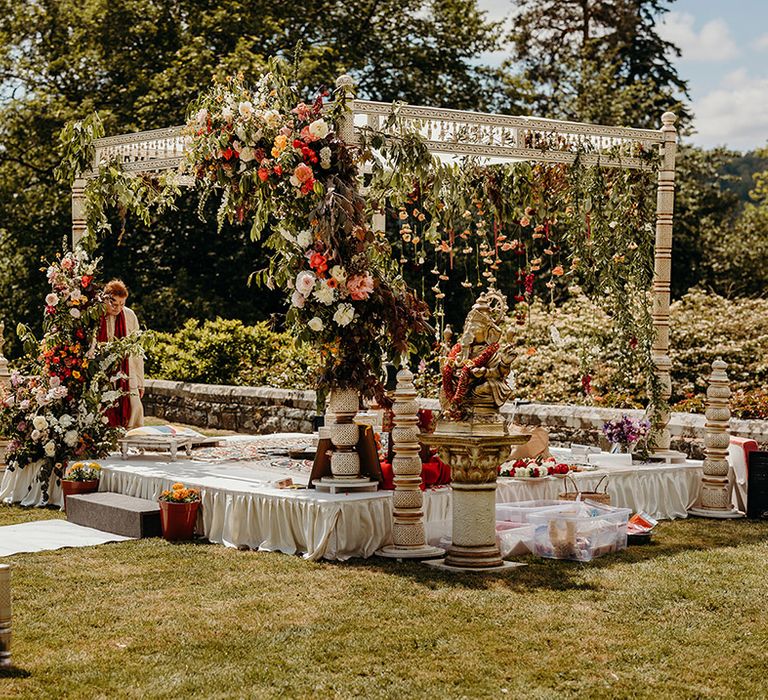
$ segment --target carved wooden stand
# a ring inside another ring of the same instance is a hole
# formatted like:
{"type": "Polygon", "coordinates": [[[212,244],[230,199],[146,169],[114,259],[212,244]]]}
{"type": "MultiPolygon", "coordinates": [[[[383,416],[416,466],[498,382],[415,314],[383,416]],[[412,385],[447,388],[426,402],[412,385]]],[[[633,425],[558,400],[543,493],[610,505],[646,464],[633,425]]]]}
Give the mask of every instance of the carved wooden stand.
{"type": "Polygon", "coordinates": [[[521,435],[482,435],[483,425],[465,424],[465,430],[456,429],[456,425],[447,422],[441,426],[439,422],[435,433],[423,439],[428,445],[437,447],[441,459],[451,466],[452,484],[452,509],[453,513],[452,542],[445,559],[439,566],[446,569],[461,571],[495,571],[520,565],[503,561],[496,540],[496,516],[495,497],[498,466],[507,459],[512,445],[526,443],[528,436],[521,435]]]}
{"type": "Polygon", "coordinates": [[[0,668],[9,668],[11,665],[11,569],[10,565],[0,564],[0,668]]]}
{"type": "Polygon", "coordinates": [[[393,496],[394,519],[393,524],[393,544],[377,551],[376,555],[393,558],[427,559],[442,557],[445,552],[441,548],[427,545],[425,535],[423,519],[423,494],[421,490],[421,474],[422,466],[420,454],[417,393],[413,384],[413,374],[406,368],[397,373],[397,385],[394,395],[394,428],[392,432],[394,454],[393,465],[395,490],[393,496]]]}
{"type": "Polygon", "coordinates": [[[723,519],[738,518],[744,515],[735,509],[731,502],[732,486],[729,480],[728,446],[730,441],[729,428],[730,417],[729,398],[731,394],[726,370],[727,366],[725,362],[719,359],[713,362],[707,392],[705,434],[705,458],[703,464],[703,474],[697,506],[688,511],[691,515],[723,519]]]}

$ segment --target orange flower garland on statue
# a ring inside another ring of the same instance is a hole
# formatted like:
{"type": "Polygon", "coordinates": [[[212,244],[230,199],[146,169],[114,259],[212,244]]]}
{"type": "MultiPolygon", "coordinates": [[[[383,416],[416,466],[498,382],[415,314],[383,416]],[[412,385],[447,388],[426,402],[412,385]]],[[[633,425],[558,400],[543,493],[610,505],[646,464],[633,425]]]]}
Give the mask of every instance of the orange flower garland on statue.
{"type": "Polygon", "coordinates": [[[449,414],[451,418],[458,419],[463,417],[462,405],[470,382],[472,369],[485,367],[499,348],[499,342],[491,344],[475,358],[467,360],[462,367],[458,383],[454,388],[453,372],[456,358],[462,350],[462,343],[456,343],[447,355],[445,364],[442,371],[442,385],[443,391],[450,407],[449,414]]]}

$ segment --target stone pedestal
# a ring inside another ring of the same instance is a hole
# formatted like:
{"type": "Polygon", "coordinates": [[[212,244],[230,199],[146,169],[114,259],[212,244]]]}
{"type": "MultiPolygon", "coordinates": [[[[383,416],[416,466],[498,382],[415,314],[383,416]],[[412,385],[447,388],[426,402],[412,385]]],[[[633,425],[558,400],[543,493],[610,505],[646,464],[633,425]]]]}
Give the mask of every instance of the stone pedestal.
{"type": "Polygon", "coordinates": [[[10,668],[11,664],[11,569],[10,565],[4,564],[0,564],[0,668],[10,668]]]}
{"type": "Polygon", "coordinates": [[[438,448],[441,459],[451,466],[452,482],[452,507],[453,513],[452,542],[444,562],[444,568],[475,571],[496,570],[505,566],[497,544],[495,527],[496,519],[495,496],[498,466],[507,460],[512,445],[524,444],[529,438],[524,435],[488,434],[498,431],[498,426],[481,423],[454,423],[440,421],[434,434],[425,437],[424,442],[438,448]]]}
{"type": "Polygon", "coordinates": [[[729,480],[730,465],[727,458],[730,439],[729,429],[730,417],[729,399],[731,394],[726,370],[727,364],[719,359],[713,362],[707,390],[705,436],[705,458],[703,464],[703,475],[697,505],[688,512],[692,515],[722,519],[743,517],[742,513],[738,512],[731,503],[732,485],[729,480]]]}

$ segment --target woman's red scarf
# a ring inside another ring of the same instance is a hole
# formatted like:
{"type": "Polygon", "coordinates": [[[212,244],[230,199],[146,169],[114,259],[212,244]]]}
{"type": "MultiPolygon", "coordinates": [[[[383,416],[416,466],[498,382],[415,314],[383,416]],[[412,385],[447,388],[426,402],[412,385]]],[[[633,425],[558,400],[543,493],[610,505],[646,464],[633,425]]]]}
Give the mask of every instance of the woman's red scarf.
{"type": "MultiPolygon", "coordinates": [[[[131,414],[129,390],[129,363],[126,356],[120,363],[119,370],[125,377],[117,381],[117,386],[124,393],[106,412],[110,427],[120,426],[127,427],[129,423],[131,414]]],[[[127,335],[124,310],[115,317],[115,325],[114,338],[122,338],[127,335]]],[[[101,320],[97,340],[103,342],[108,342],[107,325],[107,317],[103,316],[101,320]]]]}

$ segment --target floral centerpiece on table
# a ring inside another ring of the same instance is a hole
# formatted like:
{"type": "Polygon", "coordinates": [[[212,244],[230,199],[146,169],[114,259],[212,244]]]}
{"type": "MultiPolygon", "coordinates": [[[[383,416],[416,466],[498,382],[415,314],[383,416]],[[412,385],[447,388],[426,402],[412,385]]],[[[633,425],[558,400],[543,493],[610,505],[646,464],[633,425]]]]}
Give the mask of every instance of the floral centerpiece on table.
{"type": "Polygon", "coordinates": [[[62,479],[66,481],[91,481],[100,479],[101,467],[97,462],[77,462],[67,467],[62,479]]]}
{"type": "Polygon", "coordinates": [[[38,478],[46,497],[51,474],[62,479],[67,463],[73,459],[105,457],[114,447],[124,429],[109,427],[105,413],[122,394],[116,387],[121,359],[127,354],[141,352],[147,338],[134,335],[105,343],[96,343],[99,321],[105,312],[103,292],[95,282],[98,260],[91,261],[85,251],[79,250],[61,255],[44,269],[52,289],[45,299],[42,341],[37,341],[28,328],[19,325],[18,332],[25,348],[24,373],[12,372],[10,390],[0,404],[0,433],[9,439],[6,460],[8,472],[39,464],[38,478]]]}
{"type": "Polygon", "coordinates": [[[267,73],[250,89],[241,76],[216,84],[194,105],[187,124],[189,165],[205,195],[217,188],[223,191],[218,221],[250,222],[253,239],[268,230],[267,246],[274,250],[269,267],[255,274],[258,282],[284,289],[290,308],[287,319],[299,338],[316,346],[322,361],[322,371],[317,384],[331,388],[353,388],[385,400],[381,380],[382,351],[400,355],[408,351],[411,334],[427,331],[427,307],[410,293],[400,275],[383,234],[372,230],[367,220],[357,164],[360,158],[357,148],[344,140],[340,131],[350,113],[347,106],[353,86],[350,78],[342,76],[329,104],[325,104],[326,92],[309,103],[302,101],[291,85],[286,63],[273,60],[267,73]]]}
{"type": "Polygon", "coordinates": [[[191,503],[200,501],[200,493],[198,489],[192,488],[187,488],[181,483],[178,482],[173,484],[170,490],[163,490],[160,495],[159,500],[172,503],[191,503]]]}
{"type": "Polygon", "coordinates": [[[540,456],[533,458],[523,458],[515,460],[510,467],[502,465],[500,469],[499,475],[505,477],[530,478],[539,478],[547,476],[564,476],[568,474],[571,469],[567,463],[558,463],[554,457],[546,458],[540,456]]]}
{"type": "Polygon", "coordinates": [[[625,414],[619,419],[606,422],[603,426],[603,433],[613,446],[612,452],[620,449],[624,452],[632,451],[639,441],[647,439],[650,433],[651,424],[649,420],[645,419],[636,420],[625,414]]]}

